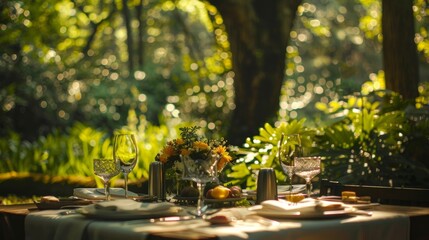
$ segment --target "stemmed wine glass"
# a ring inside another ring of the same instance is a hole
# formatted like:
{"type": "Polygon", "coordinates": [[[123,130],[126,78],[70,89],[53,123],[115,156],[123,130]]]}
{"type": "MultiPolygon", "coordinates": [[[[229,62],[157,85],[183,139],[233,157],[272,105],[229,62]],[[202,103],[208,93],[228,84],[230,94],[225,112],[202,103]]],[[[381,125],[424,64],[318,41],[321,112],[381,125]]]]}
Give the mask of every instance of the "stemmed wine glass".
{"type": "Polygon", "coordinates": [[[119,163],[120,162],[114,159],[102,158],[96,158],[98,159],[93,159],[93,166],[94,174],[101,178],[104,184],[105,201],[109,201],[111,198],[110,193],[110,189],[109,185],[110,179],[119,174],[120,170],[119,163]]]}
{"type": "Polygon", "coordinates": [[[290,192],[292,193],[293,186],[292,181],[293,176],[295,168],[294,163],[294,157],[298,157],[302,156],[302,148],[300,136],[299,134],[295,134],[288,136],[285,140],[285,135],[283,132],[278,143],[278,157],[281,168],[283,172],[288,178],[290,185],[290,192]]]}
{"type": "Polygon", "coordinates": [[[320,173],[320,170],[321,158],[317,156],[313,157],[294,157],[295,174],[302,178],[304,178],[306,182],[307,197],[311,197],[312,186],[311,179],[315,176],[320,173]]]}
{"type": "Polygon", "coordinates": [[[294,173],[294,167],[293,162],[288,164],[286,164],[282,162],[280,162],[283,172],[286,174],[289,180],[290,188],[290,192],[292,192],[293,187],[292,180],[294,173]]]}
{"type": "Polygon", "coordinates": [[[204,190],[206,183],[218,181],[217,174],[218,173],[217,168],[217,163],[219,160],[219,156],[214,154],[209,156],[205,159],[194,159],[187,155],[188,156],[181,155],[181,159],[183,163],[184,167],[184,174],[182,177],[183,180],[190,180],[196,182],[199,193],[199,199],[198,197],[197,207],[196,211],[190,213],[198,217],[202,217],[206,211],[203,208],[203,204],[204,190]]]}
{"type": "Polygon", "coordinates": [[[116,132],[114,136],[113,145],[113,158],[119,161],[120,168],[124,175],[125,185],[125,198],[128,198],[128,175],[136,165],[138,158],[138,151],[136,139],[134,133],[116,132]]]}

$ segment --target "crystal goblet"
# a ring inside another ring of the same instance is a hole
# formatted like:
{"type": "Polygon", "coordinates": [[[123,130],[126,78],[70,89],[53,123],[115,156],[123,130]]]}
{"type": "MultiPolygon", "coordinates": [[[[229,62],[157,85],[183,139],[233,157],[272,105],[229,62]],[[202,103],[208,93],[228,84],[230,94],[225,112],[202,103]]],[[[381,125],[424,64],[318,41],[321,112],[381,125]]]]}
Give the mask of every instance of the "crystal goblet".
{"type": "Polygon", "coordinates": [[[300,177],[305,179],[306,183],[307,196],[309,197],[311,196],[312,186],[311,179],[315,176],[320,173],[320,170],[321,158],[317,156],[313,157],[295,157],[294,160],[295,174],[299,176],[300,177]]]}
{"type": "Polygon", "coordinates": [[[203,206],[204,190],[206,183],[213,182],[218,180],[217,175],[217,163],[219,160],[219,156],[212,154],[203,159],[201,158],[193,158],[188,155],[181,155],[181,159],[183,163],[184,167],[184,173],[182,177],[183,180],[189,180],[194,181],[197,185],[198,190],[199,194],[196,211],[191,214],[201,217],[204,215],[205,211],[203,206]]]}
{"type": "Polygon", "coordinates": [[[120,162],[114,159],[100,158],[98,158],[93,160],[93,166],[94,174],[101,178],[104,184],[105,201],[106,200],[107,201],[111,199],[109,183],[110,183],[110,179],[119,174],[120,170],[119,163],[120,162]]]}

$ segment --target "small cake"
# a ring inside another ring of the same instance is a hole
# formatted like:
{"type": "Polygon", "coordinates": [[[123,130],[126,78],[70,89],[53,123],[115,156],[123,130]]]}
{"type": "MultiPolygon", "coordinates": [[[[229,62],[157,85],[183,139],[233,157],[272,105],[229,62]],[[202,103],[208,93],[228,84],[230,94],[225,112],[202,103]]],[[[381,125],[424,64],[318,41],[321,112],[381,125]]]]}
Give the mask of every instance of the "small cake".
{"type": "Polygon", "coordinates": [[[356,193],[352,191],[343,191],[342,194],[342,201],[348,203],[356,203],[357,201],[356,193]]]}
{"type": "Polygon", "coordinates": [[[289,194],[285,196],[286,200],[290,202],[297,203],[305,199],[305,195],[300,193],[296,194],[289,194]]]}

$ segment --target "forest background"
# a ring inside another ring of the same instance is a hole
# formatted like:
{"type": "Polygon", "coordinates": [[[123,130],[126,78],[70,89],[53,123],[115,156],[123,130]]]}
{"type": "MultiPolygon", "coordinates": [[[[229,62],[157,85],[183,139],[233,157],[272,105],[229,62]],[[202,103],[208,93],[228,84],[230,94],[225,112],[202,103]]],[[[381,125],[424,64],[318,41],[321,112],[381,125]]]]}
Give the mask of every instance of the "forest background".
{"type": "MultiPolygon", "coordinates": [[[[114,129],[127,125],[139,133],[141,161],[137,170],[132,173],[131,180],[146,179],[148,166],[167,140],[177,137],[179,126],[191,122],[205,128],[208,136],[224,136],[233,143],[248,150],[255,160],[243,160],[230,170],[230,177],[237,183],[250,185],[251,165],[273,165],[273,159],[257,153],[263,148],[251,138],[266,131],[276,136],[269,128],[279,128],[282,123],[300,123],[298,129],[323,129],[325,134],[318,134],[317,146],[311,146],[330,159],[343,159],[338,162],[326,161],[324,174],[332,178],[357,179],[361,182],[380,182],[380,177],[375,177],[373,173],[382,170],[389,177],[381,176],[384,185],[424,185],[429,175],[424,150],[429,144],[429,131],[427,106],[429,70],[428,4],[425,0],[407,1],[413,14],[416,60],[419,81],[416,85],[416,97],[404,101],[393,92],[386,91],[385,73],[383,68],[382,2],[375,0],[354,0],[292,1],[296,7],[279,26],[264,25],[264,29],[273,33],[291,30],[277,38],[279,49],[265,49],[254,46],[254,55],[264,55],[264,62],[268,67],[284,63],[261,85],[279,93],[278,98],[254,101],[253,97],[260,89],[237,92],[239,80],[233,66],[238,64],[233,57],[237,48],[250,46],[233,44],[232,37],[246,31],[245,27],[231,30],[227,18],[228,10],[236,12],[237,21],[242,20],[238,14],[253,11],[249,4],[238,1],[223,1],[171,0],[111,1],[47,0],[43,1],[1,1],[0,6],[1,13],[0,34],[1,53],[0,64],[1,143],[0,150],[2,179],[19,176],[33,180],[36,172],[46,176],[79,176],[79,182],[87,181],[93,184],[93,176],[90,163],[95,156],[110,154],[110,137],[114,129]],[[390,124],[363,126],[359,135],[346,136],[351,145],[340,147],[336,153],[327,152],[334,140],[341,141],[338,131],[327,141],[329,128],[337,129],[339,121],[345,129],[356,132],[356,126],[376,120],[399,111],[401,117],[390,117],[390,124]],[[237,109],[258,104],[267,109],[275,109],[275,116],[255,110],[253,115],[237,114],[237,109]],[[234,133],[236,119],[244,119],[238,124],[255,119],[261,114],[264,118],[253,123],[245,132],[234,133]],[[399,139],[384,137],[379,141],[367,142],[376,135],[385,137],[386,125],[399,139]],[[395,155],[393,163],[385,160],[383,165],[375,155],[388,156],[395,155]],[[394,146],[384,153],[376,152],[387,143],[394,146]],[[344,178],[351,165],[358,169],[348,178],[344,178]],[[278,69],[282,70],[281,81],[273,83],[278,76],[278,69]],[[365,160],[349,164],[358,155],[365,160]],[[406,130],[400,132],[392,131],[399,127],[406,130]]],[[[248,67],[240,72],[249,72],[248,79],[259,75],[248,67]]],[[[256,28],[248,32],[263,37],[266,32],[256,28]]],[[[276,141],[266,140],[274,147],[276,141]]],[[[416,77],[410,77],[409,86],[416,77]]],[[[12,188],[4,188],[5,193],[12,188]]]]}

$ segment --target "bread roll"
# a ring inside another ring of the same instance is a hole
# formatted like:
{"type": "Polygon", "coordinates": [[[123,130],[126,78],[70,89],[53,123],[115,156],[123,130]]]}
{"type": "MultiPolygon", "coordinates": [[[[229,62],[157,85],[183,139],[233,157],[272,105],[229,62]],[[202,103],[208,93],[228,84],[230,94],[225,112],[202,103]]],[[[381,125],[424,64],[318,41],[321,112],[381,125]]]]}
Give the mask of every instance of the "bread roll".
{"type": "Polygon", "coordinates": [[[53,196],[44,196],[41,198],[41,202],[43,203],[52,202],[58,202],[60,201],[57,197],[53,196]]]}

